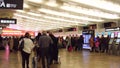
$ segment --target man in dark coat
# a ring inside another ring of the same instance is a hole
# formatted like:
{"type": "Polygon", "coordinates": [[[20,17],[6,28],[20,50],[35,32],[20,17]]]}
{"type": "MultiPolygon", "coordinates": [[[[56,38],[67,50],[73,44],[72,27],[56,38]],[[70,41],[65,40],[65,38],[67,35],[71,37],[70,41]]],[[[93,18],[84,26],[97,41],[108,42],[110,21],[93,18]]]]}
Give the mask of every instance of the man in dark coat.
{"type": "Polygon", "coordinates": [[[55,63],[58,63],[58,45],[57,47],[58,39],[51,33],[49,33],[49,35],[53,41],[53,45],[52,43],[50,47],[51,56],[50,54],[51,58],[50,63],[52,63],[54,59],[55,63]]]}
{"type": "Polygon", "coordinates": [[[41,35],[38,42],[38,44],[40,47],[41,52],[42,64],[42,68],[47,68],[45,67],[49,68],[49,50],[50,44],[53,44],[53,42],[51,38],[52,37],[47,36],[46,32],[44,30],[42,33],[42,37],[41,35]],[[47,62],[46,64],[45,62],[45,58],[47,62]],[[47,66],[46,67],[46,65],[47,65],[47,66]]]}

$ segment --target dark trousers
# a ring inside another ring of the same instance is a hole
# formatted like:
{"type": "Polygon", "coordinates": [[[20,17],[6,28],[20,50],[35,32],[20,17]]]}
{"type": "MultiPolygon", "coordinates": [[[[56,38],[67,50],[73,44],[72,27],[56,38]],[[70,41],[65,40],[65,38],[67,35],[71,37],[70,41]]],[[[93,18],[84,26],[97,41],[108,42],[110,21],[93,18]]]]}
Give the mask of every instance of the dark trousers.
{"type": "Polygon", "coordinates": [[[26,64],[27,68],[29,68],[29,58],[30,54],[23,51],[21,52],[22,56],[22,68],[25,68],[25,62],[26,64]]]}
{"type": "Polygon", "coordinates": [[[106,46],[105,44],[101,44],[101,52],[105,52],[106,46]]]}
{"type": "Polygon", "coordinates": [[[51,65],[53,61],[58,62],[58,50],[54,49],[52,53],[51,51],[50,58],[50,63],[51,65]]]}
{"type": "Polygon", "coordinates": [[[47,68],[45,67],[49,68],[50,59],[49,58],[49,47],[47,48],[41,48],[41,54],[42,64],[42,68],[47,68]],[[46,63],[45,61],[46,59],[46,63]],[[46,65],[48,66],[45,66],[46,65]]]}
{"type": "Polygon", "coordinates": [[[75,47],[75,51],[79,50],[78,49],[78,45],[76,43],[75,47]]]}
{"type": "Polygon", "coordinates": [[[83,48],[83,44],[78,44],[78,50],[81,50],[81,52],[83,48]]]}
{"type": "Polygon", "coordinates": [[[57,61],[58,61],[58,50],[55,51],[54,60],[57,61]]]}

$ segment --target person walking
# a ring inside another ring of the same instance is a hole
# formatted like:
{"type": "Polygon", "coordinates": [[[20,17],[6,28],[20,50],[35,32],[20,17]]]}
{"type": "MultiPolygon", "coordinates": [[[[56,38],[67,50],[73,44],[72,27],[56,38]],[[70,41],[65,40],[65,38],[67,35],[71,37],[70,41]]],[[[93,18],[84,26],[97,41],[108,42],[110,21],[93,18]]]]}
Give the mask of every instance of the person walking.
{"type": "Polygon", "coordinates": [[[50,62],[50,60],[49,55],[50,57],[49,49],[50,45],[54,43],[53,42],[50,36],[47,36],[47,34],[44,30],[42,33],[42,37],[41,35],[38,42],[38,44],[40,47],[41,52],[42,64],[42,68],[47,68],[45,67],[50,68],[49,66],[50,62]],[[46,64],[45,62],[45,58],[47,62],[46,64]],[[45,66],[46,65],[48,66],[45,66]]]}

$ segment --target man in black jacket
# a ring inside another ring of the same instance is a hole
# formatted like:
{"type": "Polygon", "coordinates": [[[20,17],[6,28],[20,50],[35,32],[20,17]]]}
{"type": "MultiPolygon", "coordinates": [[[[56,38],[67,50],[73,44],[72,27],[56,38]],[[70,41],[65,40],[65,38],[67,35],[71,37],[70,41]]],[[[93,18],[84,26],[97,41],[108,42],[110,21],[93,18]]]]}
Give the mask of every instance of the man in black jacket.
{"type": "Polygon", "coordinates": [[[55,63],[58,63],[58,45],[57,47],[58,39],[50,32],[49,31],[49,35],[53,41],[53,44],[51,44],[50,49],[51,54],[50,52],[51,56],[50,54],[51,57],[50,62],[50,65],[53,61],[54,59],[55,63]]]}

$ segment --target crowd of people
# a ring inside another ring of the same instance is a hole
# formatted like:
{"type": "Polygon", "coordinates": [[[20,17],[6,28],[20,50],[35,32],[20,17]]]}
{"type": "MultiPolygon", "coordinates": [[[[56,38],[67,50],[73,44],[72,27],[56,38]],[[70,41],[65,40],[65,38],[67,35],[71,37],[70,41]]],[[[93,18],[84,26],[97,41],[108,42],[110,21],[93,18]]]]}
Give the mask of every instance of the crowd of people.
{"type": "Polygon", "coordinates": [[[89,42],[91,49],[90,51],[93,52],[93,51],[97,52],[101,52],[104,53],[104,52],[108,53],[109,44],[110,38],[109,34],[107,37],[103,37],[105,36],[103,34],[100,39],[99,35],[97,38],[94,38],[92,35],[91,38],[90,37],[89,42]]]}
{"type": "MultiPolygon", "coordinates": [[[[22,50],[21,49],[22,62],[22,68],[26,68],[25,65],[29,68],[29,58],[32,51],[36,52],[37,60],[40,61],[41,59],[42,63],[42,68],[50,68],[50,66],[53,62],[54,60],[54,63],[58,64],[59,63],[58,60],[58,56],[59,50],[57,49],[62,48],[66,48],[67,51],[70,51],[70,49],[76,51],[82,51],[83,49],[84,39],[83,35],[77,36],[79,35],[70,35],[64,38],[65,37],[56,37],[50,32],[43,31],[42,33],[38,33],[38,34],[35,38],[31,38],[30,34],[28,33],[27,33],[23,36],[19,37],[15,37],[3,38],[0,36],[0,45],[6,45],[8,44],[10,48],[10,52],[16,51],[14,52],[16,52],[20,50],[20,49],[19,49],[23,42],[24,46],[22,50]],[[47,63],[45,63],[45,58],[47,61],[47,63]],[[5,42],[5,44],[2,43],[5,42]]],[[[108,50],[109,43],[110,37],[108,36],[109,37],[105,37],[102,35],[100,39],[100,37],[94,38],[96,37],[92,36],[91,37],[89,40],[89,44],[91,48],[90,51],[91,52],[95,51],[96,52],[103,52],[101,53],[106,52],[107,54],[108,50]]]]}

